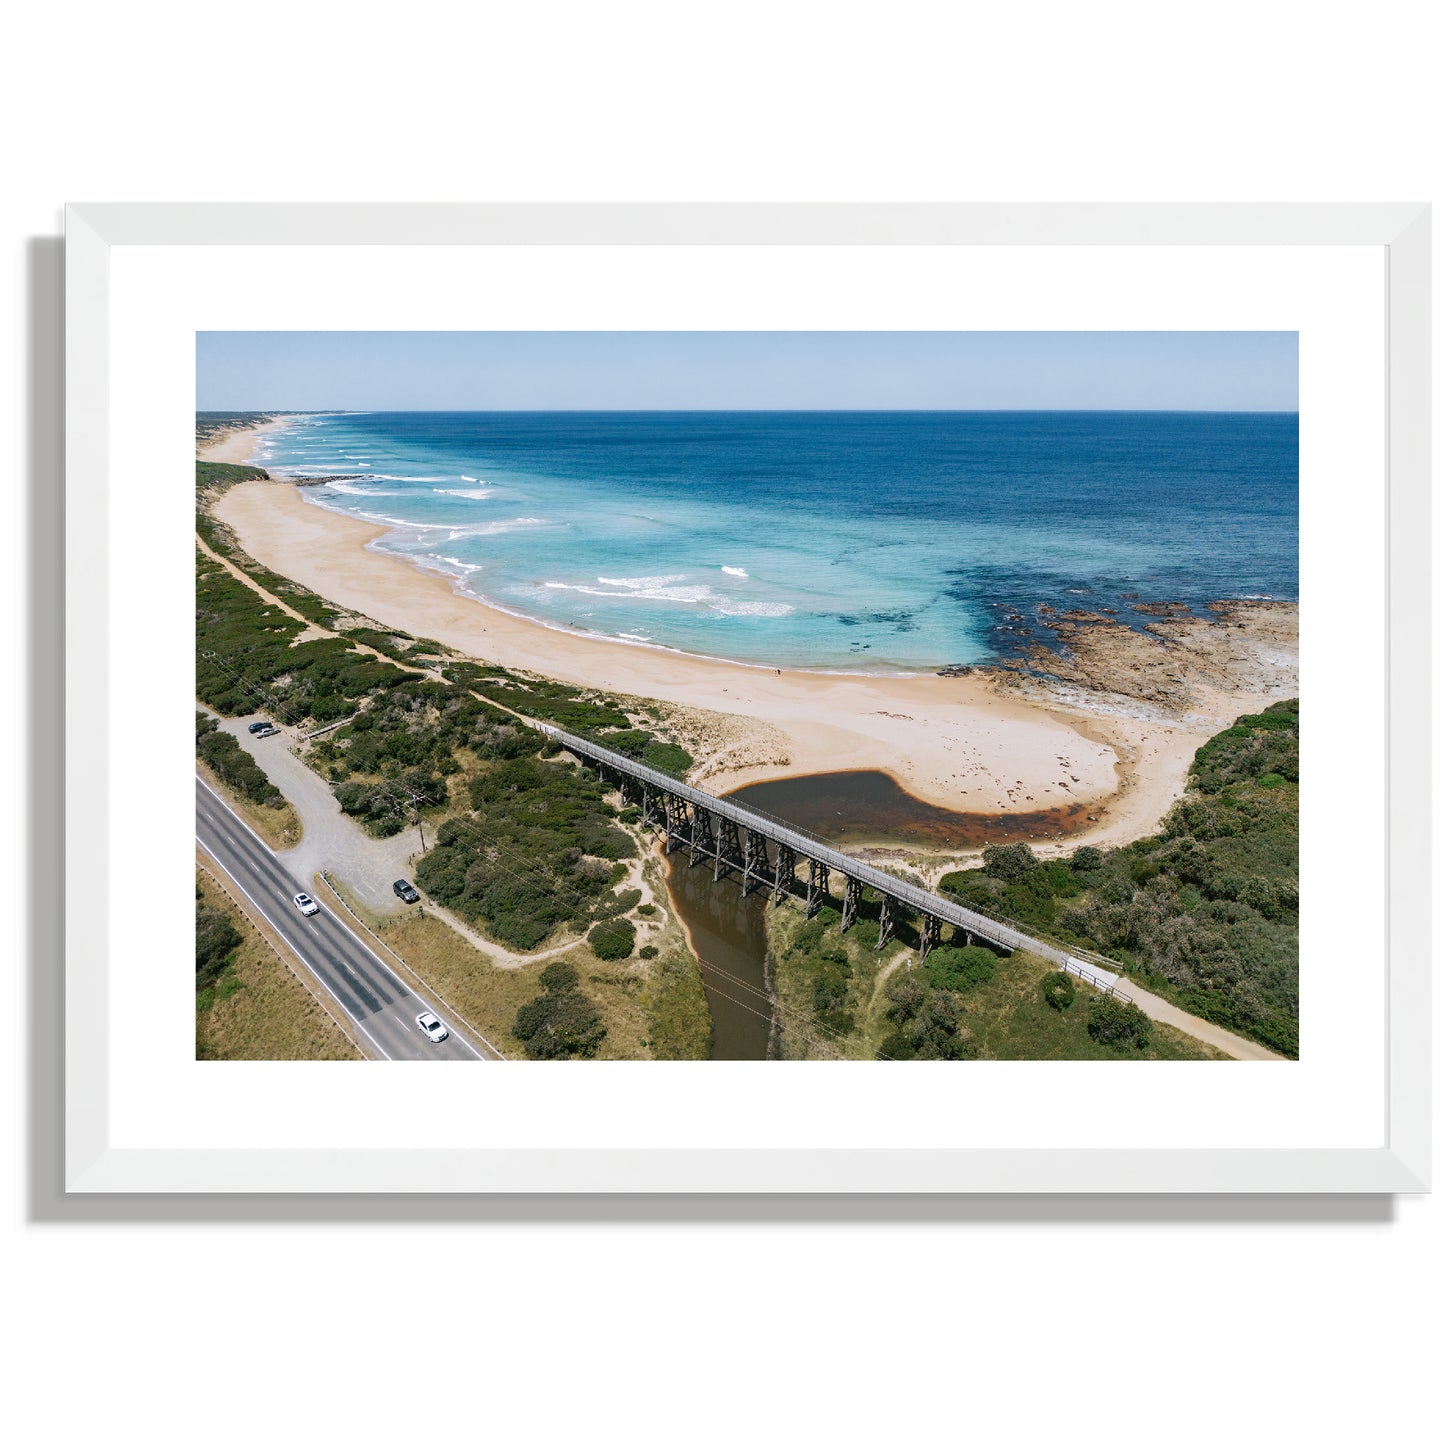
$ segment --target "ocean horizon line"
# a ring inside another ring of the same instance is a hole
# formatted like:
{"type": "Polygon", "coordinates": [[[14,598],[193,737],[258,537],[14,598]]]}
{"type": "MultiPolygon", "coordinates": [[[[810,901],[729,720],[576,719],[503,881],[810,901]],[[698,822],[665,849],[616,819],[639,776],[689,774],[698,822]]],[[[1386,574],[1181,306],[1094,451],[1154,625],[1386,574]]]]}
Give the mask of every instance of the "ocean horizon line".
{"type": "Polygon", "coordinates": [[[469,416],[544,415],[586,416],[591,415],[785,415],[804,416],[827,415],[917,415],[922,416],[973,415],[1244,416],[1299,416],[1299,408],[1063,407],[891,407],[879,406],[802,408],[790,407],[592,407],[428,408],[406,407],[287,407],[271,405],[197,407],[197,416],[293,415],[300,416],[335,415],[446,415],[469,416]]]}

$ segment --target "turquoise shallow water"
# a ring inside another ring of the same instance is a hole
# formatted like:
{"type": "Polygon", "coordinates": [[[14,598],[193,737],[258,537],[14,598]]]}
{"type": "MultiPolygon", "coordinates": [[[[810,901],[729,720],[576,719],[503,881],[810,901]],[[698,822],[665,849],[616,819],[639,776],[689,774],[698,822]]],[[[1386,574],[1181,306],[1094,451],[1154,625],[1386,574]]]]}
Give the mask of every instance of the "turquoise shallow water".
{"type": "Polygon", "coordinates": [[[764,665],[881,671],[989,661],[1035,632],[1038,605],[1118,611],[1120,620],[1143,623],[1126,594],[1199,606],[1223,596],[1297,597],[1298,507],[1297,416],[1279,413],[778,413],[410,413],[311,415],[263,438],[255,460],[287,475],[337,478],[306,490],[309,500],[390,527],[380,546],[450,575],[481,598],[549,624],[764,665]]]}

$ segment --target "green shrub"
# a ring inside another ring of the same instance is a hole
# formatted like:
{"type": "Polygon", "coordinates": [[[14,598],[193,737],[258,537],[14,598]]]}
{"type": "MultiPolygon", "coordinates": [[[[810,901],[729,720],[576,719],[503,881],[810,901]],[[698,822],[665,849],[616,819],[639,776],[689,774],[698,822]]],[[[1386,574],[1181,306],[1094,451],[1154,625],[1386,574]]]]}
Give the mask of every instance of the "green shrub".
{"type": "Polygon", "coordinates": [[[197,713],[197,754],[215,773],[221,781],[251,802],[267,806],[279,807],[284,805],[284,797],[251,756],[243,750],[237,740],[228,733],[217,731],[215,721],[197,713]]]}
{"type": "Polygon", "coordinates": [[[563,961],[557,960],[546,965],[539,974],[539,982],[547,994],[563,994],[575,988],[579,980],[579,975],[573,966],[563,961]]]}
{"type": "Polygon", "coordinates": [[[659,952],[658,948],[653,945],[645,945],[638,949],[638,954],[639,958],[650,960],[656,958],[659,952]]]}
{"type": "Polygon", "coordinates": [[[529,1059],[593,1058],[607,1032],[598,1011],[584,995],[574,990],[553,994],[545,994],[520,1008],[512,1032],[524,1045],[529,1059]]]}
{"type": "Polygon", "coordinates": [[[198,901],[196,907],[195,952],[196,984],[198,992],[214,984],[228,967],[235,951],[241,945],[242,937],[225,912],[198,901]]]}
{"type": "Polygon", "coordinates": [[[938,989],[965,991],[992,980],[996,966],[996,957],[989,949],[979,946],[969,946],[964,948],[940,947],[931,951],[924,963],[924,969],[931,985],[938,989]]]}
{"type": "Polygon", "coordinates": [[[597,957],[603,960],[612,961],[624,959],[632,953],[636,939],[636,928],[628,919],[618,918],[598,923],[588,933],[588,941],[597,957]]]}
{"type": "Polygon", "coordinates": [[[693,760],[691,754],[677,744],[654,741],[644,749],[642,759],[647,765],[676,777],[684,778],[692,766],[693,760]]]}
{"type": "Polygon", "coordinates": [[[1044,1001],[1051,1007],[1060,1012],[1064,1012],[1073,1005],[1076,995],[1074,980],[1066,973],[1060,972],[1045,977],[1041,984],[1041,991],[1044,1001]]]}
{"type": "Polygon", "coordinates": [[[962,1026],[956,1005],[948,991],[900,990],[898,996],[892,995],[886,987],[884,993],[894,999],[889,1015],[896,1018],[896,1027],[884,1038],[876,1057],[897,1061],[914,1060],[960,1060],[978,1057],[978,1049],[967,1029],[962,1026]]]}
{"type": "Polygon", "coordinates": [[[990,877],[1009,883],[1017,883],[1038,867],[1040,863],[1027,844],[1020,843],[1005,845],[987,845],[983,851],[983,871],[990,877]]]}
{"type": "Polygon", "coordinates": [[[1111,997],[1102,997],[1092,1000],[1087,1028],[1090,1035],[1095,1041],[1109,1047],[1122,1050],[1132,1047],[1142,1050],[1147,1046],[1151,1029],[1151,1020],[1135,1006],[1111,997]]]}
{"type": "Polygon", "coordinates": [[[988,909],[997,909],[999,902],[999,887],[982,869],[956,871],[943,875],[939,883],[940,890],[955,897],[966,906],[988,909]]]}
{"type": "Polygon", "coordinates": [[[1069,861],[1069,865],[1075,872],[1090,872],[1098,870],[1104,862],[1104,853],[1096,847],[1086,845],[1076,849],[1069,861]]]}

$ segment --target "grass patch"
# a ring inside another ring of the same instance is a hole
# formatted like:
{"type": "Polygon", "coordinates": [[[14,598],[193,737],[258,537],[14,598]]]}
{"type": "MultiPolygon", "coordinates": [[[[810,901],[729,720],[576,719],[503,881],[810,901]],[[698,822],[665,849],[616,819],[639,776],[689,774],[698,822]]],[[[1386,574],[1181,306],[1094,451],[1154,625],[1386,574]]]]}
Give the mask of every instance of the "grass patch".
{"type": "Polygon", "coordinates": [[[769,946],[779,1010],[780,1058],[875,1058],[880,1050],[897,1059],[915,1048],[953,1050],[943,1057],[994,1059],[1223,1059],[1228,1056],[1164,1024],[1152,1023],[1147,1048],[1124,1051],[1099,1042],[1089,1034],[1092,1001],[1102,996],[1082,985],[1070,1005],[1061,1009],[1047,1000],[1044,984],[1061,977],[1051,964],[1031,954],[1017,953],[1007,959],[990,956],[986,967],[978,949],[939,949],[937,966],[932,957],[921,965],[908,947],[894,940],[880,954],[873,951],[877,930],[865,921],[842,936],[836,911],[825,908],[813,921],[804,921],[802,904],[794,900],[768,913],[769,946]],[[905,972],[917,990],[902,986],[900,975],[905,972]],[[949,1037],[956,1014],[958,1042],[949,1037]]]}
{"type": "Polygon", "coordinates": [[[354,1060],[362,1057],[339,1027],[277,955],[228,895],[207,874],[197,871],[197,886],[203,908],[223,915],[241,938],[224,970],[212,985],[198,993],[196,1019],[196,1058],[204,1060],[354,1060]]]}
{"type": "Polygon", "coordinates": [[[712,1043],[712,1019],[697,961],[682,946],[675,946],[651,965],[650,977],[641,999],[650,1016],[650,1057],[661,1060],[699,1060],[708,1058],[712,1043]]]}
{"type": "MultiPolygon", "coordinates": [[[[525,1059],[524,1044],[511,1033],[519,1011],[544,991],[539,977],[547,966],[560,961],[571,966],[578,975],[577,989],[596,1009],[605,1032],[595,1057],[602,1059],[636,1059],[649,1057],[650,1017],[643,1001],[646,978],[628,965],[602,962],[581,942],[554,958],[516,967],[500,968],[437,916],[415,912],[396,918],[372,918],[348,898],[377,936],[413,970],[508,1058],[525,1059]]],[[[337,915],[354,927],[343,909],[337,915]]]]}
{"type": "Polygon", "coordinates": [[[1081,984],[1071,1005],[1061,1010],[1046,1001],[1043,984],[1060,976],[1052,965],[1034,955],[1020,952],[997,961],[991,982],[957,996],[960,1013],[978,1046],[981,1059],[1138,1059],[1211,1060],[1228,1058],[1225,1054],[1165,1024],[1152,1021],[1147,1048],[1123,1051],[1096,1041],[1089,1032],[1090,1016],[1103,995],[1081,984]]]}
{"type": "Polygon", "coordinates": [[[783,907],[767,911],[768,946],[776,1008],[779,1059],[873,1058],[888,1028],[887,1019],[872,1017],[879,977],[904,949],[896,939],[876,953],[877,925],[870,920],[842,935],[838,911],[825,907],[813,920],[806,920],[802,903],[790,899],[783,907]]]}

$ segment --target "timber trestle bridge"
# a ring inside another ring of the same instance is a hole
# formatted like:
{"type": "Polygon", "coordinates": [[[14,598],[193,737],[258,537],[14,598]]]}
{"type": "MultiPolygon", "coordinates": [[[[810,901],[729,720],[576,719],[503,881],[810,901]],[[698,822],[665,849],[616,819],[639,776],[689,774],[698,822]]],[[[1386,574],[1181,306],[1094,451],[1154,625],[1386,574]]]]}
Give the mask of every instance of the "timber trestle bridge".
{"type": "Polygon", "coordinates": [[[829,888],[832,873],[842,877],[841,927],[845,931],[858,921],[864,886],[881,897],[878,949],[884,946],[905,914],[918,915],[920,959],[941,943],[944,925],[953,928],[953,940],[960,944],[982,944],[1004,954],[1024,948],[1108,991],[1117,978],[1043,941],[836,850],[819,837],[743,804],[710,795],[669,775],[591,741],[534,720],[531,725],[554,740],[580,761],[617,780],[624,794],[639,803],[643,822],[665,831],[667,853],[685,847],[694,866],[711,861],[715,882],[732,875],[746,893],[765,888],[776,905],[792,892],[798,881],[798,868],[807,864],[806,911],[810,918],[826,903],[839,903],[829,888]]]}

